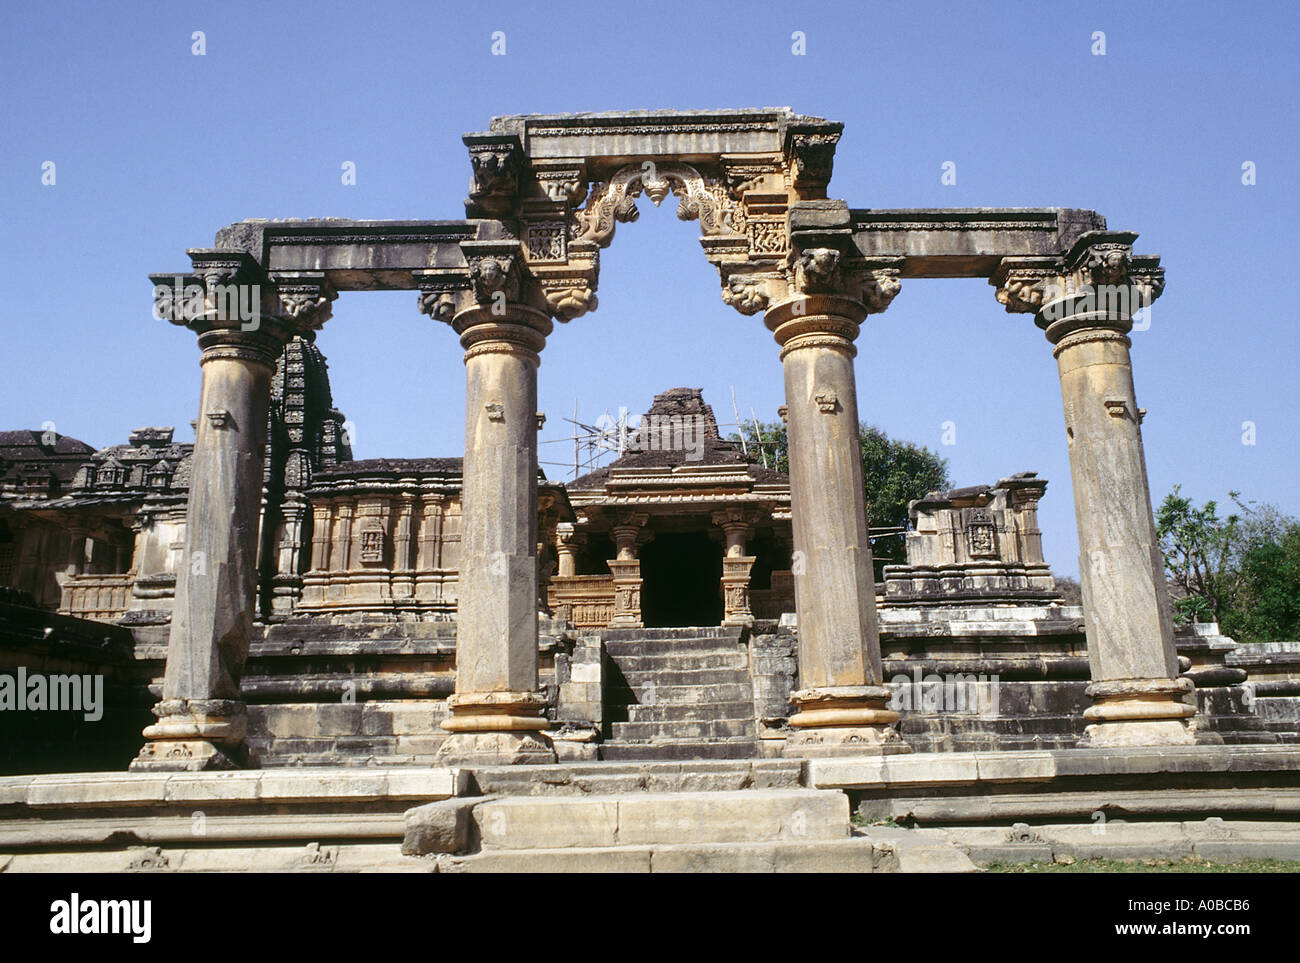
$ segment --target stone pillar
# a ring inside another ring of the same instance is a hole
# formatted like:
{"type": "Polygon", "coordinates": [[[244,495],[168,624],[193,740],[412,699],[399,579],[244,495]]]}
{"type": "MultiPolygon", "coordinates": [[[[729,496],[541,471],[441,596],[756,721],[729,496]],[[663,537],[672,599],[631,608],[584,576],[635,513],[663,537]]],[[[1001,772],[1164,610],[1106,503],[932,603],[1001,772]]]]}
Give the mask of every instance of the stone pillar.
{"type": "Polygon", "coordinates": [[[419,530],[416,569],[425,572],[441,567],[440,551],[443,496],[437,493],[425,493],[421,500],[422,518],[419,530]]]}
{"type": "Polygon", "coordinates": [[[810,756],[908,751],[894,727],[899,714],[886,707],[890,694],[883,684],[872,563],[865,513],[854,368],[855,340],[868,308],[855,299],[832,294],[816,294],[789,299],[767,310],[765,321],[781,347],[788,426],[800,686],[791,696],[799,710],[790,720],[793,731],[784,750],[787,755],[810,756]]]}
{"type": "Polygon", "coordinates": [[[576,559],[577,551],[585,535],[575,530],[575,524],[570,522],[559,522],[556,529],[556,547],[558,562],[557,576],[562,577],[572,577],[576,575],[576,559]]]}
{"type": "Polygon", "coordinates": [[[162,698],[153,711],[158,721],[143,731],[147,742],[131,765],[132,770],[186,770],[241,767],[250,764],[245,744],[246,712],[239,692],[256,606],[258,539],[271,383],[279,353],[298,325],[321,319],[330,298],[322,294],[313,312],[291,311],[249,256],[221,251],[190,251],[198,275],[187,278],[155,277],[155,313],[196,331],[201,352],[202,385],[186,517],[184,553],[178,571],[162,698]]]}
{"type": "Polygon", "coordinates": [[[391,592],[394,599],[414,599],[416,592],[412,562],[414,495],[408,491],[399,496],[398,513],[393,543],[393,556],[391,586],[391,592]]]}
{"type": "Polygon", "coordinates": [[[274,572],[272,576],[271,614],[281,619],[292,613],[302,596],[302,566],[303,531],[308,505],[301,491],[293,491],[286,495],[280,506],[279,540],[274,572]]]}
{"type": "Polygon", "coordinates": [[[328,571],[330,566],[329,554],[331,539],[332,507],[329,502],[321,502],[313,505],[313,522],[311,570],[319,572],[328,571]]]}
{"type": "Polygon", "coordinates": [[[638,540],[649,516],[643,513],[621,514],[611,530],[615,540],[616,559],[606,560],[613,578],[615,594],[614,610],[610,628],[637,628],[643,626],[640,604],[643,580],[640,574],[640,564],[636,549],[638,540]]]}
{"type": "Polygon", "coordinates": [[[224,330],[202,338],[202,391],[187,513],[184,557],[178,573],[162,701],[155,707],[158,723],[145,729],[146,743],[131,769],[232,768],[246,764],[244,707],[238,689],[255,609],[257,542],[270,385],[276,362],[275,345],[224,330]]]}
{"type": "Polygon", "coordinates": [[[69,576],[79,576],[84,573],[85,565],[87,530],[83,528],[72,528],[68,530],[69,538],[68,555],[64,573],[69,576]]]}
{"type": "Polygon", "coordinates": [[[352,524],[354,509],[354,504],[344,501],[337,505],[337,520],[334,527],[335,537],[335,544],[331,559],[331,571],[346,572],[351,568],[352,554],[351,546],[352,540],[352,524]]]}
{"type": "Polygon", "coordinates": [[[555,761],[554,751],[544,734],[546,697],[539,689],[537,599],[537,373],[539,354],[552,327],[548,314],[530,307],[489,300],[455,314],[453,326],[461,336],[467,374],[466,437],[462,495],[462,549],[459,576],[456,691],[448,700],[450,715],[441,725],[451,732],[437,754],[441,764],[490,764],[555,761]]]}
{"type": "Polygon", "coordinates": [[[724,531],[725,545],[721,582],[724,602],[723,625],[752,625],[754,620],[749,600],[749,587],[750,571],[757,557],[745,555],[746,540],[750,532],[752,519],[745,511],[733,508],[713,513],[712,522],[724,531]]]}
{"type": "Polygon", "coordinates": [[[1085,234],[1057,267],[1057,273],[1033,285],[1032,266],[1005,262],[993,279],[1008,310],[1035,310],[1035,321],[1053,345],[1060,376],[1080,551],[1079,564],[1092,683],[1087,690],[1094,703],[1084,714],[1087,724],[1080,747],[1193,744],[1191,679],[1180,679],[1162,558],[1154,524],[1140,425],[1143,413],[1136,403],[1130,356],[1131,312],[1155,299],[1164,286],[1158,258],[1132,256],[1132,234],[1093,232],[1085,234]]]}

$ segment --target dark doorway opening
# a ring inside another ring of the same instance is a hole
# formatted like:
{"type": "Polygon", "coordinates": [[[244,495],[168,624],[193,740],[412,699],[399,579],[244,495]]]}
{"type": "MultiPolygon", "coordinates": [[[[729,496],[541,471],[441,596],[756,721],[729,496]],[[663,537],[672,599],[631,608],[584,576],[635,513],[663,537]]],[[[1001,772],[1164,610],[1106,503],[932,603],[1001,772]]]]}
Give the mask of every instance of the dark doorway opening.
{"type": "Polygon", "coordinates": [[[720,582],[722,571],[722,546],[709,538],[706,533],[661,533],[641,548],[639,555],[642,580],[642,620],[647,627],[711,626],[720,624],[723,614],[720,582]]]}

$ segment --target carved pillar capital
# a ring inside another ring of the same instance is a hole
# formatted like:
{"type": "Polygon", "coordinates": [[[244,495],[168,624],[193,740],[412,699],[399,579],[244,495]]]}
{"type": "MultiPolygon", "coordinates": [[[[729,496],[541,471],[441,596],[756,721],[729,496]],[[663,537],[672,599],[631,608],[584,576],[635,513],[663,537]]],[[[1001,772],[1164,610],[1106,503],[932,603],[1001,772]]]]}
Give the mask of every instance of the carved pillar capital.
{"type": "Polygon", "coordinates": [[[294,271],[290,272],[277,272],[271,276],[277,292],[282,313],[298,327],[312,331],[319,330],[332,315],[333,303],[339,294],[323,272],[294,271]]]}
{"type": "Polygon", "coordinates": [[[747,540],[752,533],[753,526],[757,518],[757,514],[738,507],[732,507],[711,513],[711,519],[714,525],[722,529],[725,535],[726,557],[731,558],[744,556],[747,540]]]}
{"type": "Polygon", "coordinates": [[[472,218],[509,218],[517,209],[523,153],[519,137],[513,134],[474,133],[463,136],[463,140],[468,149],[472,174],[469,190],[469,196],[465,202],[466,216],[472,218]]]}
{"type": "Polygon", "coordinates": [[[853,358],[856,354],[854,343],[866,314],[865,306],[858,300],[830,294],[797,297],[769,308],[765,316],[765,323],[781,347],[780,357],[783,359],[792,352],[807,348],[829,348],[853,358]]]}
{"type": "Polygon", "coordinates": [[[649,540],[649,533],[644,530],[649,518],[647,513],[627,512],[618,512],[610,531],[614,536],[618,560],[623,561],[637,558],[636,549],[638,543],[649,540]]]}
{"type": "Polygon", "coordinates": [[[1005,257],[989,280],[995,286],[997,299],[1012,313],[1030,313],[1051,342],[1058,345],[1067,336],[1080,331],[1110,330],[1122,336],[1132,328],[1132,314],[1154,302],[1164,290],[1164,272],[1157,255],[1133,255],[1132,246],[1136,233],[1095,230],[1082,234],[1062,257],[1005,257]]]}
{"type": "Polygon", "coordinates": [[[284,292],[253,257],[244,252],[213,249],[193,249],[188,252],[193,266],[189,272],[149,275],[154,287],[154,316],[196,332],[206,361],[209,356],[238,358],[274,365],[285,343],[298,333],[310,338],[326,316],[314,300],[321,297],[326,304],[336,296],[321,273],[287,272],[284,292]]]}
{"type": "Polygon", "coordinates": [[[791,125],[787,130],[785,140],[785,152],[793,186],[802,198],[824,198],[832,175],[835,150],[842,131],[842,124],[827,122],[823,123],[791,125]]]}

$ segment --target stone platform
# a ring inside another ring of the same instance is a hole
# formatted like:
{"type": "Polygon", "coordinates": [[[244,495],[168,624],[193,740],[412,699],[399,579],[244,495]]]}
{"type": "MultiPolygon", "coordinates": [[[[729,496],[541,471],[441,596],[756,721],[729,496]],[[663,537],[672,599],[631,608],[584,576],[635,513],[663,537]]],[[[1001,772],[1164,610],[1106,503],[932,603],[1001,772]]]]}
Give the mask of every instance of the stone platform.
{"type": "Polygon", "coordinates": [[[974,871],[980,863],[1086,856],[1141,858],[1197,855],[1220,862],[1249,857],[1300,858],[1300,747],[1189,747],[1155,750],[944,753],[815,760],[764,759],[675,762],[573,762],[547,766],[458,769],[403,767],[274,770],[214,773],[89,773],[0,778],[0,872],[206,871],[635,872],[706,871],[823,872],[974,871]]]}

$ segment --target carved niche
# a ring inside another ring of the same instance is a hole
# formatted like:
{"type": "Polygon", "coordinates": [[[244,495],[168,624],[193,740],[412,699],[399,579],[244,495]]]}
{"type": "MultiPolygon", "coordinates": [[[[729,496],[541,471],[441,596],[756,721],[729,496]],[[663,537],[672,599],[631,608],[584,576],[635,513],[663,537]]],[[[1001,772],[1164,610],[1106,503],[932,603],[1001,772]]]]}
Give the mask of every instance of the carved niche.
{"type": "Polygon", "coordinates": [[[361,545],[360,560],[363,564],[372,565],[382,564],[384,560],[385,540],[385,532],[379,527],[369,527],[360,532],[361,545]]]}
{"type": "Polygon", "coordinates": [[[972,508],[966,512],[965,523],[968,551],[971,558],[999,558],[996,527],[991,512],[985,508],[972,508]]]}

